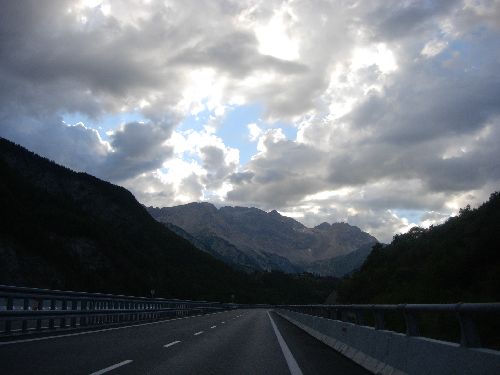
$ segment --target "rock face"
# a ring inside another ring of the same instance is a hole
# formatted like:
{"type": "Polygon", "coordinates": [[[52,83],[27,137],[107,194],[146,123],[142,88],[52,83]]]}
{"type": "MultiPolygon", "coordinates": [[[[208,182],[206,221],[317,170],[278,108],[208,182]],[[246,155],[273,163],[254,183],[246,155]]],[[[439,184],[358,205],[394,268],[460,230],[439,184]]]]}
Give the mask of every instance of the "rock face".
{"type": "Polygon", "coordinates": [[[202,243],[204,250],[230,264],[243,266],[250,269],[277,269],[287,272],[299,272],[304,270],[325,275],[343,276],[360,266],[368,254],[367,250],[378,241],[374,237],[347,223],[321,224],[311,229],[291,218],[281,215],[276,211],[266,212],[256,208],[240,207],[223,207],[219,209],[209,203],[191,203],[186,205],[164,208],[149,207],[148,212],[158,221],[179,227],[197,241],[202,243]],[[354,254],[340,263],[335,262],[350,254],[354,254]]]}

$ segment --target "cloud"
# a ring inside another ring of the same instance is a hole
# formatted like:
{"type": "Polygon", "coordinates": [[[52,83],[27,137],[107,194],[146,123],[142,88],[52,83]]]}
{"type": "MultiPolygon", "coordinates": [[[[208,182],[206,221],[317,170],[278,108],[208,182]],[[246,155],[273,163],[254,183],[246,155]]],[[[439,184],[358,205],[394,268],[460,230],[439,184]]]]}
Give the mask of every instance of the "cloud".
{"type": "Polygon", "coordinates": [[[255,123],[251,123],[247,125],[247,126],[249,133],[249,140],[253,142],[258,140],[262,133],[262,129],[255,123]]]}
{"type": "Polygon", "coordinates": [[[0,134],[62,164],[124,185],[146,204],[167,205],[205,199],[222,204],[250,205],[292,213],[310,226],[323,221],[347,220],[385,240],[415,224],[430,225],[457,211],[460,205],[481,203],[500,184],[500,81],[497,70],[500,57],[500,2],[463,0],[427,1],[232,1],[107,1],[43,1],[28,0],[3,3],[0,22],[0,134]],[[224,134],[220,125],[229,109],[245,105],[263,107],[259,118],[243,118],[224,134]],[[239,132],[246,142],[256,142],[257,151],[245,165],[240,162],[238,147],[249,147],[236,137],[239,132]],[[86,121],[67,124],[62,120],[82,116],[86,121]],[[112,117],[126,120],[110,124],[107,119],[112,117]],[[190,128],[190,119],[197,116],[201,119],[190,128]],[[292,127],[298,131],[294,139],[287,130],[292,127]]]}
{"type": "Polygon", "coordinates": [[[172,125],[163,123],[147,123],[131,122],[123,125],[111,135],[111,144],[113,151],[109,155],[106,164],[100,174],[114,180],[120,181],[137,175],[141,173],[157,169],[161,167],[165,160],[172,156],[173,151],[171,147],[165,144],[170,137],[172,129],[172,125]]]}
{"type": "Polygon", "coordinates": [[[382,6],[379,2],[373,11],[367,15],[375,20],[375,29],[380,36],[386,39],[411,38],[416,34],[427,29],[441,17],[449,12],[456,6],[460,5],[461,0],[447,0],[422,2],[418,1],[414,1],[402,2],[393,0],[384,2],[382,6]]]}

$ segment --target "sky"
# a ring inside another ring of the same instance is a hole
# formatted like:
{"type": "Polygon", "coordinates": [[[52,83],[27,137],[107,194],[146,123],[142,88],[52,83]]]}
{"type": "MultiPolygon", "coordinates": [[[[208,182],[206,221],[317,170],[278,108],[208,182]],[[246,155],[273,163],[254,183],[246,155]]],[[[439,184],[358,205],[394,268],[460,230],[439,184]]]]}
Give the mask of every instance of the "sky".
{"type": "Polygon", "coordinates": [[[4,0],[0,14],[0,135],[76,171],[83,171],[128,188],[142,204],[163,207],[201,200],[223,205],[254,206],[268,211],[274,209],[311,227],[322,222],[349,222],[387,242],[416,225],[426,227],[440,223],[466,205],[477,206],[500,187],[500,0],[375,0],[369,1],[337,0],[278,1],[228,0],[95,0],[75,1],[53,0],[4,0]]]}

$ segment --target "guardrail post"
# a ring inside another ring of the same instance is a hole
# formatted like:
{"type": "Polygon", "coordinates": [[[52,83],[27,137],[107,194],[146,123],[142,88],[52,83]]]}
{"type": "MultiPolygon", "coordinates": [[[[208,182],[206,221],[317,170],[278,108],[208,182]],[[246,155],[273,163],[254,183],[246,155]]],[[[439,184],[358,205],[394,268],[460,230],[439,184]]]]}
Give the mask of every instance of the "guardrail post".
{"type": "Polygon", "coordinates": [[[348,313],[349,311],[342,308],[341,307],[338,314],[340,322],[341,321],[348,321],[348,313]]]}
{"type": "MultiPolygon", "coordinates": [[[[53,311],[55,310],[56,306],[56,300],[52,299],[50,301],[50,310],[53,311]]],[[[55,320],[56,319],[52,318],[50,319],[49,320],[49,329],[54,329],[55,327],[55,320]]]]}
{"type": "Polygon", "coordinates": [[[408,311],[407,312],[406,307],[407,306],[403,305],[403,311],[406,327],[406,334],[409,336],[420,336],[420,331],[417,318],[414,312],[408,311]]]}
{"type": "Polygon", "coordinates": [[[356,323],[358,325],[364,325],[365,321],[363,311],[359,310],[358,310],[355,311],[356,323]]]}
{"type": "MultiPolygon", "coordinates": [[[[6,310],[13,310],[13,302],[14,302],[12,297],[7,297],[6,300],[6,310]]],[[[6,333],[10,333],[12,329],[12,320],[6,320],[5,325],[5,331],[6,333]]]]}
{"type": "Polygon", "coordinates": [[[92,303],[92,310],[94,311],[91,320],[92,318],[92,325],[94,325],[94,326],[98,324],[98,318],[96,314],[97,314],[98,305],[98,301],[97,300],[93,300],[92,303]]]}
{"type": "Polygon", "coordinates": [[[468,313],[460,311],[461,303],[457,304],[457,317],[459,321],[460,329],[460,345],[466,347],[481,347],[481,342],[479,334],[477,328],[476,324],[471,313],[468,313]]]}
{"type": "Polygon", "coordinates": [[[87,314],[86,310],[87,312],[88,301],[82,299],[80,302],[80,313],[82,314],[80,317],[80,326],[86,326],[87,324],[86,320],[87,318],[85,314],[87,314]]]}
{"type": "MultiPolygon", "coordinates": [[[[66,318],[63,316],[60,320],[60,328],[65,328],[66,326],[66,318]]],[[[67,300],[64,299],[60,302],[62,302],[61,310],[65,311],[66,309],[67,311],[67,300]]]]}
{"type": "MultiPolygon", "coordinates": [[[[78,310],[77,309],[78,301],[76,300],[72,300],[71,303],[71,309],[74,311],[78,310]]],[[[77,319],[74,315],[71,319],[71,327],[75,328],[77,325],[77,319]]]]}
{"type": "Polygon", "coordinates": [[[334,312],[334,319],[340,321],[342,320],[342,311],[338,309],[335,309],[334,312]]]}
{"type": "MultiPolygon", "coordinates": [[[[23,318],[22,321],[22,331],[23,333],[27,332],[28,328],[28,320],[27,318],[23,318]]],[[[29,305],[29,298],[23,298],[23,311],[25,311],[29,310],[30,306],[29,305]]]]}
{"type": "MultiPolygon", "coordinates": [[[[42,311],[44,306],[43,305],[43,299],[40,299],[36,300],[36,308],[38,311],[42,311]]],[[[40,318],[38,318],[36,322],[36,330],[39,331],[42,329],[42,319],[40,318]]]]}
{"type": "Polygon", "coordinates": [[[87,303],[87,309],[92,311],[91,315],[87,318],[85,320],[86,325],[93,325],[94,323],[94,314],[95,307],[94,300],[89,300],[87,303]]]}
{"type": "Polygon", "coordinates": [[[383,311],[375,310],[373,311],[375,322],[375,329],[378,330],[384,330],[385,328],[385,322],[384,315],[383,311]]]}
{"type": "MultiPolygon", "coordinates": [[[[122,322],[123,320],[123,314],[119,310],[118,315],[118,322],[122,322]]],[[[118,301],[118,309],[121,310],[123,310],[123,303],[122,301],[118,301]]]]}

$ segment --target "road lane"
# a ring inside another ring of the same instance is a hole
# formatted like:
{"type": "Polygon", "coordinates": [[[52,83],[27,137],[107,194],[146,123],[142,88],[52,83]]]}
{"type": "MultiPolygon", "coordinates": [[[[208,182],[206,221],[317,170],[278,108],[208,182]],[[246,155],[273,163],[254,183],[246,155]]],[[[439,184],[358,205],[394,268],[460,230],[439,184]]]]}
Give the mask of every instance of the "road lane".
{"type": "Polygon", "coordinates": [[[272,312],[273,319],[287,344],[295,359],[298,363],[304,375],[329,375],[333,374],[352,375],[370,375],[371,373],[325,344],[305,332],[277,314],[272,312]]]}
{"type": "Polygon", "coordinates": [[[120,374],[146,374],[150,375],[169,374],[260,374],[289,374],[288,367],[284,358],[265,310],[249,310],[241,317],[233,320],[225,316],[226,324],[220,325],[200,336],[194,337],[188,342],[184,342],[175,346],[175,350],[162,353],[153,353],[147,358],[135,360],[128,368],[124,368],[120,374]]]}
{"type": "MultiPolygon", "coordinates": [[[[0,373],[12,375],[23,374],[81,374],[104,373],[112,375],[145,374],[291,374],[266,309],[258,310],[239,310],[163,322],[156,324],[131,327],[117,330],[110,330],[38,341],[23,342],[15,344],[0,345],[0,373]]],[[[271,311],[276,326],[304,374],[340,373],[347,375],[364,375],[354,363],[337,354],[330,348],[305,333],[271,311]]]]}
{"type": "MultiPolygon", "coordinates": [[[[166,321],[156,324],[129,327],[124,329],[109,330],[62,337],[57,337],[46,340],[27,342],[21,342],[17,344],[0,345],[0,366],[2,374],[88,374],[126,360],[136,360],[136,358],[147,357],[149,353],[165,351],[164,345],[177,340],[186,341],[193,339],[193,334],[217,323],[224,316],[234,316],[238,314],[235,310],[217,314],[191,317],[184,319],[166,321]]],[[[116,369],[112,373],[120,373],[121,369],[116,369]]]]}

